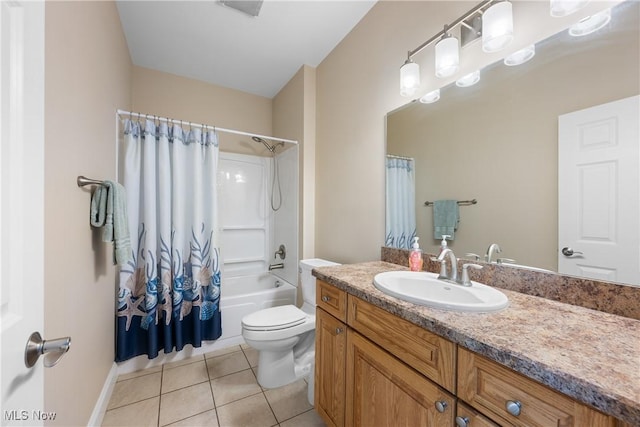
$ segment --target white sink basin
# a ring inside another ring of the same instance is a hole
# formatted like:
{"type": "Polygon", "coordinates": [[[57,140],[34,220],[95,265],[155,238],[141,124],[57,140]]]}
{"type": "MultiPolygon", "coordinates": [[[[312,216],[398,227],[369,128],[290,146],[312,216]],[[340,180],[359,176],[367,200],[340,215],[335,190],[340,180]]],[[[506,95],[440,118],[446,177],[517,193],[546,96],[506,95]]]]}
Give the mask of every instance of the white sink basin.
{"type": "Polygon", "coordinates": [[[470,312],[493,312],[501,310],[507,307],[509,303],[507,296],[499,290],[477,282],[472,281],[472,286],[464,286],[436,279],[438,275],[434,273],[425,272],[394,271],[377,274],[374,278],[374,286],[381,291],[396,298],[417,304],[448,310],[470,312]]]}

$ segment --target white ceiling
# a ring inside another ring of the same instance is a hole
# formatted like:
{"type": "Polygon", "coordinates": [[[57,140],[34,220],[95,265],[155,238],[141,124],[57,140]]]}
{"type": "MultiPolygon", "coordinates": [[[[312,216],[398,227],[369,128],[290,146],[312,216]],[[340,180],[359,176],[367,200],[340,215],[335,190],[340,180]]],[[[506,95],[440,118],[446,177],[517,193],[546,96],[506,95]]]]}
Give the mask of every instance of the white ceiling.
{"type": "Polygon", "coordinates": [[[270,98],[276,95],[303,64],[316,68],[331,51],[353,28],[376,2],[369,0],[341,1],[337,0],[291,0],[285,1],[265,0],[258,17],[252,17],[225,6],[214,0],[199,1],[118,1],[117,6],[132,60],[135,65],[178,75],[270,98]]]}

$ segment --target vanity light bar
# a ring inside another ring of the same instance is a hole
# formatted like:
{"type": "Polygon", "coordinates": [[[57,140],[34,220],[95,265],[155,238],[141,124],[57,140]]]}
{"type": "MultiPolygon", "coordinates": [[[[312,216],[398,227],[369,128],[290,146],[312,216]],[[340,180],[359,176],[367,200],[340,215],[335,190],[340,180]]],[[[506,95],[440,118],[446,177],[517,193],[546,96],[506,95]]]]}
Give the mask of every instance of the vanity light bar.
{"type": "MultiPolygon", "coordinates": [[[[484,0],[448,25],[444,25],[444,29],[414,49],[408,52],[407,58],[400,71],[400,91],[402,96],[411,97],[417,92],[420,86],[419,67],[411,58],[436,41],[435,49],[435,62],[436,76],[442,78],[449,77],[458,71],[460,61],[459,57],[460,41],[449,32],[457,27],[462,26],[460,32],[463,46],[482,36],[483,52],[496,52],[506,47],[513,40],[513,25],[512,4],[507,0],[484,0]]],[[[421,97],[420,102],[425,102],[421,97]]]]}

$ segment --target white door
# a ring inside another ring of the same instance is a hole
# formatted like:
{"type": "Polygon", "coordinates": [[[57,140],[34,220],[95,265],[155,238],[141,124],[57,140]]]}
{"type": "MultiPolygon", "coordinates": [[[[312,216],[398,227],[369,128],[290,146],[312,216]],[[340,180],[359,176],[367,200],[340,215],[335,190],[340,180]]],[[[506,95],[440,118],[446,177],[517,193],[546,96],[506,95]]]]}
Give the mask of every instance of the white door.
{"type": "Polygon", "coordinates": [[[562,273],[603,280],[640,285],[640,212],[639,208],[640,190],[639,168],[640,164],[639,95],[559,116],[559,224],[558,269],[562,273]]]}
{"type": "Polygon", "coordinates": [[[43,425],[43,368],[41,359],[32,370],[25,366],[24,357],[25,345],[30,334],[35,331],[43,333],[44,223],[44,2],[1,1],[0,6],[0,201],[0,317],[1,360],[0,379],[2,389],[0,415],[0,425],[43,425]]]}

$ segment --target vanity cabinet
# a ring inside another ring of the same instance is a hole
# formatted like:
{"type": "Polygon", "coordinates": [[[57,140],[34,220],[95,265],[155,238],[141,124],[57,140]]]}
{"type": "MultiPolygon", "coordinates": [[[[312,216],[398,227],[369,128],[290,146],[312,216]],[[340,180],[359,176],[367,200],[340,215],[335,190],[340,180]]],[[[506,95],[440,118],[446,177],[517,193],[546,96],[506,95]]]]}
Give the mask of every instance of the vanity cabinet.
{"type": "Polygon", "coordinates": [[[511,426],[624,427],[628,425],[578,402],[495,362],[474,353],[374,305],[318,280],[317,289],[315,390],[315,408],[327,425],[334,427],[351,426],[387,426],[402,425],[480,427],[511,426]]]}

